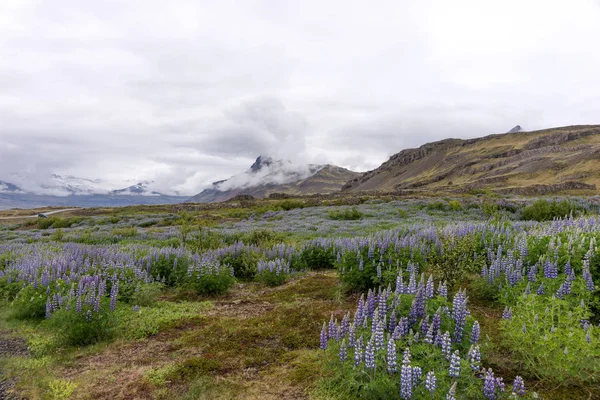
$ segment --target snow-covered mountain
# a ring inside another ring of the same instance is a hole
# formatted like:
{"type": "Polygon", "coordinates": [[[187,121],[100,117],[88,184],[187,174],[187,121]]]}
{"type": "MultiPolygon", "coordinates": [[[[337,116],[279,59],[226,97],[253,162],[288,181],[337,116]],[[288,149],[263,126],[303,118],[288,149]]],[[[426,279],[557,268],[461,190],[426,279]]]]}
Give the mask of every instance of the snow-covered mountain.
{"type": "Polygon", "coordinates": [[[123,182],[121,188],[116,188],[107,182],[100,179],[94,179],[82,178],[69,175],[64,176],[53,174],[41,183],[33,184],[20,177],[16,177],[18,182],[22,181],[31,186],[26,189],[17,184],[5,181],[0,181],[0,209],[13,208],[28,208],[53,205],[60,206],[80,206],[85,207],[108,206],[121,206],[139,204],[168,204],[184,202],[189,196],[179,196],[176,191],[174,195],[164,194],[151,188],[155,182],[149,181],[140,181],[136,183],[128,182],[123,182]]]}
{"type": "Polygon", "coordinates": [[[213,202],[224,201],[241,194],[247,194],[256,197],[266,197],[272,193],[281,193],[293,195],[312,194],[319,193],[323,194],[339,191],[344,184],[360,175],[360,174],[338,167],[330,165],[302,164],[295,164],[287,160],[276,160],[271,157],[259,156],[249,169],[226,180],[214,182],[212,187],[205,190],[189,199],[188,202],[213,202]]]}

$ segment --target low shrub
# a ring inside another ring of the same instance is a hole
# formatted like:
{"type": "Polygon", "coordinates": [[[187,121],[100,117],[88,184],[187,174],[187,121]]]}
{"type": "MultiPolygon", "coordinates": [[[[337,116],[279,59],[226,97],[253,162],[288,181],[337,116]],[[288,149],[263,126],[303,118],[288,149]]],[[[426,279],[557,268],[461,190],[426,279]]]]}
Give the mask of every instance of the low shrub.
{"type": "Polygon", "coordinates": [[[279,259],[268,261],[260,260],[258,264],[258,272],[256,278],[259,282],[271,287],[279,286],[285,283],[293,272],[290,269],[290,264],[285,260],[279,259]]]}
{"type": "Polygon", "coordinates": [[[579,215],[581,210],[580,207],[573,203],[566,200],[560,201],[550,201],[543,199],[545,200],[539,200],[524,208],[521,213],[521,220],[548,221],[557,218],[565,218],[571,214],[575,215],[579,215]]]}
{"type": "Polygon", "coordinates": [[[350,208],[352,209],[345,208],[347,209],[335,210],[328,212],[328,217],[333,220],[358,220],[363,218],[364,214],[355,207],[350,208]]]}
{"type": "Polygon", "coordinates": [[[47,321],[50,326],[57,332],[60,342],[68,346],[84,346],[111,339],[116,335],[118,326],[118,314],[110,310],[109,305],[109,299],[104,298],[101,303],[101,307],[97,312],[93,312],[89,309],[84,308],[79,312],[74,308],[67,309],[63,308],[55,311],[47,321]]]}
{"type": "Polygon", "coordinates": [[[530,375],[549,383],[570,386],[575,386],[595,382],[600,374],[600,365],[597,361],[600,357],[600,341],[598,328],[590,325],[584,330],[581,323],[589,317],[584,308],[571,306],[568,301],[548,296],[527,295],[519,298],[512,311],[512,318],[503,320],[501,325],[506,344],[523,367],[530,375]]]}

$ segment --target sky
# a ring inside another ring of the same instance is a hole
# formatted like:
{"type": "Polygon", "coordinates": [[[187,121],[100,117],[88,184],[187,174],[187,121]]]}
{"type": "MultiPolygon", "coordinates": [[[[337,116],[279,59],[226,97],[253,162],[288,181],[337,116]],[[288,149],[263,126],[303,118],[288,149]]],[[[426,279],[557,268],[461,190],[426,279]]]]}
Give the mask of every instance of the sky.
{"type": "Polygon", "coordinates": [[[193,195],[211,183],[245,171],[259,155],[268,155],[298,163],[330,163],[360,171],[374,169],[398,151],[449,137],[468,138],[506,132],[519,123],[526,131],[564,125],[600,123],[600,0],[541,1],[333,0],[195,0],[0,0],[0,179],[32,191],[42,186],[51,173],[103,180],[107,186],[151,179],[158,190],[193,195]]]}

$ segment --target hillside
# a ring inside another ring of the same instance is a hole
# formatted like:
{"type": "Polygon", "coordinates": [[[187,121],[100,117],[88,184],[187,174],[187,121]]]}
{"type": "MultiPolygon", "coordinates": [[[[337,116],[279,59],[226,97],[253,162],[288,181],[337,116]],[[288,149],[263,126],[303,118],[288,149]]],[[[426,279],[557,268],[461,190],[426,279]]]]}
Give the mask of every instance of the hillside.
{"type": "MultiPolygon", "coordinates": [[[[280,193],[290,195],[297,195],[326,194],[339,192],[344,184],[361,174],[343,168],[331,165],[319,166],[311,166],[309,176],[302,177],[296,174],[284,173],[276,173],[272,166],[278,164],[267,164],[270,169],[267,173],[262,175],[263,181],[222,190],[221,186],[229,181],[215,182],[212,188],[207,189],[189,199],[188,202],[194,202],[198,203],[226,201],[238,195],[250,195],[257,198],[264,198],[273,193],[280,193]],[[278,176],[285,175],[289,178],[281,183],[266,179],[274,174],[278,176]]],[[[246,174],[251,177],[255,176],[261,168],[255,167],[261,158],[256,162],[246,174]]]]}
{"type": "Polygon", "coordinates": [[[508,194],[545,194],[574,191],[597,194],[600,187],[600,125],[587,126],[571,126],[537,131],[497,134],[475,139],[447,139],[427,144],[415,149],[406,149],[394,155],[379,167],[349,181],[342,189],[347,192],[368,191],[392,192],[402,190],[418,189],[423,192],[434,191],[463,192],[486,189],[508,194]]]}

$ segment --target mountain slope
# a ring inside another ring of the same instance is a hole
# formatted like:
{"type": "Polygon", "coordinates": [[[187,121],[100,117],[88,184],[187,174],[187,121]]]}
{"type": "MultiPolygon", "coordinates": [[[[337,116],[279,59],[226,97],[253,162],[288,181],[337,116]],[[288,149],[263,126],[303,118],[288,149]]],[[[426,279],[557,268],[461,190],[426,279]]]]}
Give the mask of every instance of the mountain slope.
{"type": "Polygon", "coordinates": [[[474,139],[448,139],[426,144],[416,149],[406,149],[392,156],[378,168],[351,180],[343,188],[344,192],[377,191],[391,192],[407,189],[419,189],[423,191],[466,191],[480,189],[489,189],[504,193],[527,194],[544,194],[574,190],[583,190],[590,193],[597,193],[600,186],[600,125],[590,126],[573,126],[528,132],[520,131],[474,139]]]}
{"type": "Polygon", "coordinates": [[[225,201],[241,194],[248,195],[258,198],[268,197],[271,193],[281,193],[291,195],[307,195],[320,193],[322,194],[339,192],[344,184],[361,174],[340,167],[329,165],[322,166],[314,165],[294,165],[286,161],[275,161],[271,158],[260,156],[248,170],[229,179],[212,183],[213,187],[205,190],[189,199],[188,202],[216,202],[225,201]]]}

